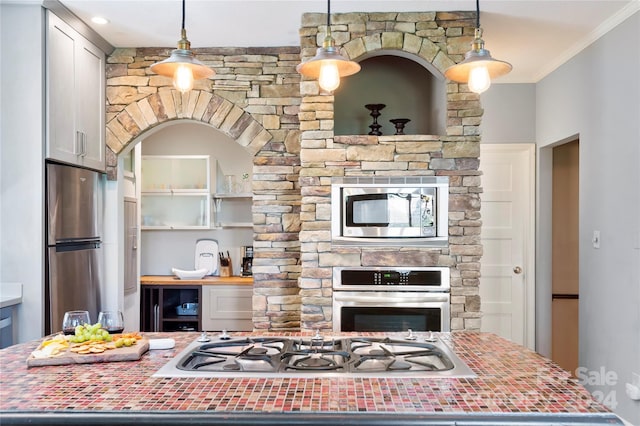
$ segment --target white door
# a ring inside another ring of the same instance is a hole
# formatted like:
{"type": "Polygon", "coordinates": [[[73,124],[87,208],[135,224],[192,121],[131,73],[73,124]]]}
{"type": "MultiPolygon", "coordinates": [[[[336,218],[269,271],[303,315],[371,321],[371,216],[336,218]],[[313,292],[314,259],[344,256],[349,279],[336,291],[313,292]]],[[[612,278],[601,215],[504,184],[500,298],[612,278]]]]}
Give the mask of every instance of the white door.
{"type": "Polygon", "coordinates": [[[534,251],[535,247],[534,226],[535,144],[480,144],[480,168],[483,172],[481,202],[483,255],[481,261],[481,272],[480,285],[481,307],[483,313],[481,330],[495,333],[510,340],[533,349],[535,344],[535,325],[534,251]]]}

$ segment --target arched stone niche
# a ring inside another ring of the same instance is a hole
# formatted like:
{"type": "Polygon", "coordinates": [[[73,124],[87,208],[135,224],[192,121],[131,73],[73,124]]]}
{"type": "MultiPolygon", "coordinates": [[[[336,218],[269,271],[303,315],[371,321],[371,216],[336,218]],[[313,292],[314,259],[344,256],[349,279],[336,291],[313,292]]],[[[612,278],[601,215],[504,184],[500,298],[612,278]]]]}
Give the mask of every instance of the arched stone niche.
{"type": "Polygon", "coordinates": [[[335,135],[366,135],[372,130],[368,127],[374,122],[369,110],[365,109],[365,104],[385,104],[377,123],[383,126],[379,129],[383,135],[393,135],[396,131],[395,126],[388,120],[396,118],[406,118],[412,120],[405,125],[404,134],[416,134],[431,135],[444,134],[446,125],[446,84],[438,70],[418,56],[399,51],[380,51],[359,61],[362,68],[360,72],[345,79],[344,83],[335,92],[335,135]]]}

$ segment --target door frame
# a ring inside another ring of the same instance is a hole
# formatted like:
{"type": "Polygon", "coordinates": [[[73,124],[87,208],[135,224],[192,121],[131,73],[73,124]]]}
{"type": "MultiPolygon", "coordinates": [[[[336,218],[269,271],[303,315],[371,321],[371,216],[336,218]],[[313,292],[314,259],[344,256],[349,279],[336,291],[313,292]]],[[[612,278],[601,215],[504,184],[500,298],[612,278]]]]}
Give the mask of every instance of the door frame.
{"type": "MultiPolygon", "coordinates": [[[[522,267],[525,272],[523,279],[524,283],[524,304],[525,308],[524,319],[524,345],[533,350],[536,346],[536,226],[536,143],[492,144],[484,143],[479,146],[482,151],[494,153],[521,154],[526,156],[526,161],[529,172],[525,184],[527,188],[528,196],[523,200],[529,213],[523,224],[523,263],[522,267]]],[[[482,170],[482,153],[480,158],[482,170]]]]}
{"type": "Polygon", "coordinates": [[[580,139],[580,134],[576,133],[567,137],[542,146],[538,146],[537,153],[537,161],[536,220],[537,224],[536,241],[536,351],[547,358],[551,358],[551,334],[552,330],[551,317],[552,277],[552,211],[549,207],[552,203],[552,196],[553,148],[580,139]]]}

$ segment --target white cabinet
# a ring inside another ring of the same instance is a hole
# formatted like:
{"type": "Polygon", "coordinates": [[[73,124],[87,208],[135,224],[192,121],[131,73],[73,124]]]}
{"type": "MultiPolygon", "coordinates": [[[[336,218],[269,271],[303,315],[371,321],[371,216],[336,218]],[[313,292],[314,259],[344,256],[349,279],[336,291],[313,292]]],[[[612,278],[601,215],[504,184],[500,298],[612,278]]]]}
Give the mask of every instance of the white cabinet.
{"type": "Polygon", "coordinates": [[[202,288],[202,329],[208,331],[226,330],[231,331],[251,331],[253,328],[252,317],[252,302],[253,290],[252,286],[230,285],[204,285],[202,288]]]}
{"type": "Polygon", "coordinates": [[[210,225],[210,156],[142,156],[142,170],[141,205],[142,229],[208,229],[210,225]]]}
{"type": "Polygon", "coordinates": [[[103,52],[51,12],[47,12],[48,26],[46,46],[47,104],[47,132],[46,157],[102,171],[105,171],[105,56],[103,52]]]}

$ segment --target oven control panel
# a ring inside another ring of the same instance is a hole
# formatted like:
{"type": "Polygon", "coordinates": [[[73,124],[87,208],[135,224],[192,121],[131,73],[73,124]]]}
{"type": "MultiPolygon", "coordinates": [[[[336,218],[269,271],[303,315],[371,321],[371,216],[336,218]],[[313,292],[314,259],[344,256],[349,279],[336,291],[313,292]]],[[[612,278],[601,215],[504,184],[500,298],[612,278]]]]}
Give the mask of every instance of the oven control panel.
{"type": "Polygon", "coordinates": [[[381,287],[411,287],[422,290],[435,290],[440,291],[449,289],[449,269],[445,267],[417,267],[407,268],[399,267],[395,268],[387,267],[376,267],[372,268],[360,267],[335,267],[333,273],[333,285],[334,289],[352,289],[357,288],[364,291],[368,285],[373,290],[382,290],[381,287]]]}

